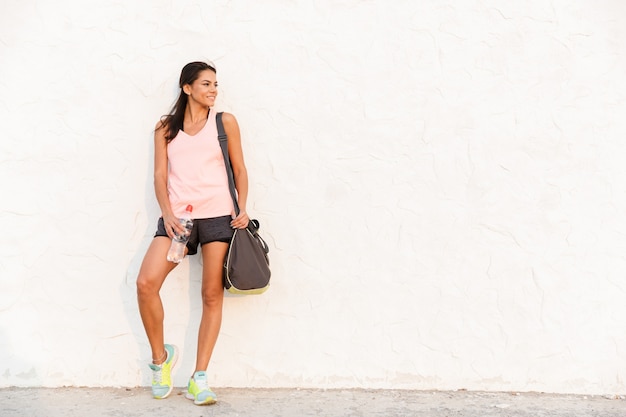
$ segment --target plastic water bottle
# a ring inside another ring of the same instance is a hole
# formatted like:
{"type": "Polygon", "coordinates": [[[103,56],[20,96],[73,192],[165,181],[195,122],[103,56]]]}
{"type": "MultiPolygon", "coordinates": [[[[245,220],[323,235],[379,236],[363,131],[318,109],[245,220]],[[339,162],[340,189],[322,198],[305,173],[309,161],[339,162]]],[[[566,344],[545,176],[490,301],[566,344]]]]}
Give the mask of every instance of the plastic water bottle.
{"type": "Polygon", "coordinates": [[[184,214],[179,220],[186,230],[183,234],[176,234],[172,240],[170,248],[167,255],[167,260],[176,263],[180,263],[184,257],[184,250],[189,239],[193,225],[192,213],[193,207],[188,205],[184,214]]]}

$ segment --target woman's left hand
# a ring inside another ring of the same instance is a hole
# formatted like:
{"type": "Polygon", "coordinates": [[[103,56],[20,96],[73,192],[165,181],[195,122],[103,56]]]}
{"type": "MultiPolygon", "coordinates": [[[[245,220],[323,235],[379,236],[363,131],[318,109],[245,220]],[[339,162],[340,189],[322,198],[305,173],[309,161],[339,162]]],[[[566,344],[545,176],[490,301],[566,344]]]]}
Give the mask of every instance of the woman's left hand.
{"type": "Polygon", "coordinates": [[[231,227],[238,229],[243,229],[247,227],[250,219],[245,211],[240,211],[239,215],[234,219],[231,222],[231,227]]]}

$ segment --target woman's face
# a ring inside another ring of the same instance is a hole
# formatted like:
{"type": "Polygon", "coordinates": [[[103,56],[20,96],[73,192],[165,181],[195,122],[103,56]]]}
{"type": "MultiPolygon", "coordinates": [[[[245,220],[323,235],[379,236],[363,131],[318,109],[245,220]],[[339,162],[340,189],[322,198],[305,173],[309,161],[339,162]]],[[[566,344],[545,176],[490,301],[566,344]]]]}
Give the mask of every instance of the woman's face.
{"type": "Polygon", "coordinates": [[[218,93],[217,89],[218,85],[216,78],[216,73],[208,69],[200,72],[198,78],[191,84],[184,85],[184,92],[189,95],[190,100],[195,101],[204,106],[209,107],[213,107],[218,93]]]}

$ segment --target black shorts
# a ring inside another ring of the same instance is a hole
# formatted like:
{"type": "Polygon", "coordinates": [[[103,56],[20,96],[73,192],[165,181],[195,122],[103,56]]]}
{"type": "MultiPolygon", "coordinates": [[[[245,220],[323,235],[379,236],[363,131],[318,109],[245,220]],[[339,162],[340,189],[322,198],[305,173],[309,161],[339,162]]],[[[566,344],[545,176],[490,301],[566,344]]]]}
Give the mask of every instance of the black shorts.
{"type": "MultiPolygon", "coordinates": [[[[216,241],[230,243],[234,230],[230,224],[233,218],[229,215],[219,217],[200,219],[194,219],[193,228],[187,245],[188,251],[188,255],[193,255],[197,253],[198,244],[202,245],[208,243],[216,241]]],[[[159,218],[157,230],[154,237],[161,236],[168,236],[165,230],[163,218],[159,218]]]]}

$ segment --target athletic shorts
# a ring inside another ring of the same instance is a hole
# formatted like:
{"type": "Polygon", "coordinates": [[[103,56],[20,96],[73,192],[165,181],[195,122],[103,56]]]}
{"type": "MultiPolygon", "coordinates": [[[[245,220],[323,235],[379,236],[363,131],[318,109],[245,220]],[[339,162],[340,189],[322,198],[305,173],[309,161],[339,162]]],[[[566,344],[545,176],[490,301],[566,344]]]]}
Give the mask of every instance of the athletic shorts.
{"type": "MultiPolygon", "coordinates": [[[[195,219],[190,237],[187,245],[188,251],[188,255],[193,255],[197,253],[198,244],[202,245],[208,243],[216,241],[230,243],[234,230],[231,226],[232,217],[229,215],[219,217],[200,219],[195,219]]],[[[154,237],[163,236],[168,236],[165,230],[163,218],[159,218],[157,230],[154,237]]]]}

